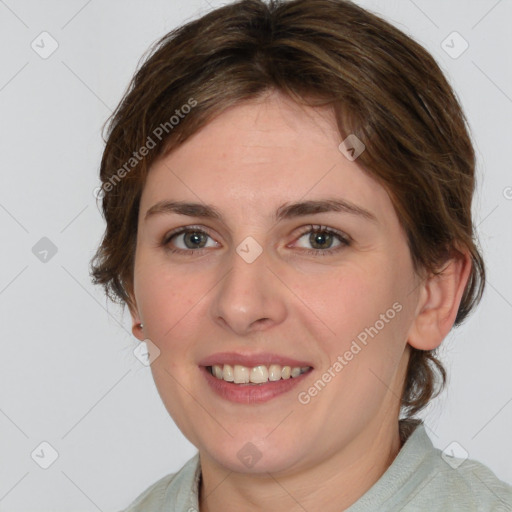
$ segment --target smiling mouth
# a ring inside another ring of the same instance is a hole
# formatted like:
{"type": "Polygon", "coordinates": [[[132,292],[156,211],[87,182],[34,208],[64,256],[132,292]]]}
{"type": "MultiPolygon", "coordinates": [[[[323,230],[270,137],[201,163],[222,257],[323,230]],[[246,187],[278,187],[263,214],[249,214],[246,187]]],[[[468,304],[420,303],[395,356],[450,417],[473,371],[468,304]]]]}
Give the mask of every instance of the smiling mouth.
{"type": "Polygon", "coordinates": [[[256,385],[299,377],[301,375],[310,371],[313,368],[309,366],[299,367],[284,366],[276,364],[267,365],[258,365],[253,367],[249,367],[241,365],[231,365],[227,364],[219,365],[214,365],[210,366],[206,366],[207,371],[212,375],[218,379],[235,384],[243,384],[256,385]]]}

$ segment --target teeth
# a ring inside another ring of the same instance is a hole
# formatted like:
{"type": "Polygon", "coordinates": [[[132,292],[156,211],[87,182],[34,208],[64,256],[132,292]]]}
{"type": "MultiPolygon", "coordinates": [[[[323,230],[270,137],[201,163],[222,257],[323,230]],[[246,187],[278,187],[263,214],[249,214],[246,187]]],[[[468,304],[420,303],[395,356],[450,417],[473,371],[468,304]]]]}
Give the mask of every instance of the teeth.
{"type": "Polygon", "coordinates": [[[237,384],[259,384],[271,381],[277,381],[283,379],[295,378],[308,371],[312,367],[297,367],[283,366],[276,364],[271,364],[270,366],[260,365],[251,368],[240,365],[214,365],[210,367],[210,371],[216,378],[237,384]]]}
{"type": "Polygon", "coordinates": [[[281,379],[282,371],[282,369],[280,365],[273,364],[269,366],[268,374],[270,382],[271,381],[276,381],[281,379]]]}
{"type": "Polygon", "coordinates": [[[291,369],[291,377],[294,378],[298,377],[301,373],[301,368],[295,367],[291,369]]]}
{"type": "Polygon", "coordinates": [[[269,373],[269,372],[266,366],[261,365],[259,366],[253,367],[250,373],[250,382],[255,383],[263,383],[268,381],[269,373]]]}
{"type": "Polygon", "coordinates": [[[218,378],[221,379],[223,378],[223,369],[219,366],[213,366],[212,369],[213,375],[218,378]]]}
{"type": "MultiPolygon", "coordinates": [[[[237,383],[249,383],[250,379],[250,372],[249,368],[239,365],[235,365],[234,368],[234,382],[237,383]]],[[[220,369],[220,372],[223,376],[223,368],[222,370],[220,366],[217,367],[220,369]]],[[[222,377],[217,377],[220,378],[224,378],[222,377]]]]}
{"type": "Polygon", "coordinates": [[[221,374],[219,375],[215,375],[220,379],[224,378],[223,379],[229,382],[233,382],[234,380],[234,371],[232,366],[227,364],[223,366],[223,370],[219,372],[221,374]]]}

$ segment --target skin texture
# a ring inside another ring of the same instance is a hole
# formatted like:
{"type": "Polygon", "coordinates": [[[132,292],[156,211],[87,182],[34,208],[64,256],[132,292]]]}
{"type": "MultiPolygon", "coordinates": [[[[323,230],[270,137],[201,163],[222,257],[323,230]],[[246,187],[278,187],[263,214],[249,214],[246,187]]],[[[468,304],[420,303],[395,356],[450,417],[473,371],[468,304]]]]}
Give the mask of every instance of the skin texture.
{"type": "Polygon", "coordinates": [[[202,469],[200,511],[277,510],[339,511],[351,505],[379,479],[400,450],[398,423],[399,403],[411,346],[425,350],[437,347],[452,327],[470,268],[468,255],[449,261],[442,276],[422,279],[414,273],[406,238],[385,189],[337,149],[342,140],[330,110],[300,106],[276,92],[227,110],[173,152],[157,161],[150,170],[141,199],[134,276],[133,334],[141,341],[149,338],[161,352],[150,367],[159,393],[175,423],[200,452],[202,469]],[[236,404],[219,397],[209,387],[197,364],[206,356],[223,351],[247,353],[271,352],[309,362],[313,369],[297,389],[262,404],[236,404]],[[282,203],[340,197],[373,212],[377,223],[348,213],[329,212],[276,221],[271,217],[282,203]],[[357,335],[374,324],[397,302],[402,308],[306,405],[298,402],[298,392],[308,390],[350,347],[357,335]],[[223,215],[223,221],[166,213],[144,218],[149,207],[165,199],[213,204],[223,215]],[[187,249],[185,235],[176,236],[163,247],[161,242],[172,229],[195,225],[207,232],[201,249],[187,249]],[[338,238],[317,245],[307,229],[310,224],[336,229],[353,240],[347,247],[338,238]],[[254,262],[248,264],[235,250],[250,235],[264,250],[254,262]],[[236,455],[249,441],[257,447],[262,457],[249,469],[236,455]],[[169,248],[183,249],[187,254],[170,253],[169,248]],[[340,251],[321,256],[329,247],[340,251]]]}

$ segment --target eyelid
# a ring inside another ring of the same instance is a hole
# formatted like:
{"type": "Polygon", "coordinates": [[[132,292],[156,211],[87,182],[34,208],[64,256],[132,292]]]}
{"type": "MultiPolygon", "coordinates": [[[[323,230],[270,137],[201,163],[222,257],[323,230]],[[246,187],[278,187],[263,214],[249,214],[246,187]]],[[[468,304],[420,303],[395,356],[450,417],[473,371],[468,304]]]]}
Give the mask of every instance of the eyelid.
{"type": "MultiPolygon", "coordinates": [[[[345,239],[347,241],[353,241],[351,237],[347,234],[339,230],[324,225],[316,224],[308,224],[299,228],[302,229],[299,234],[293,235],[299,237],[311,231],[326,231],[334,233],[345,239]]],[[[210,236],[212,236],[208,227],[201,225],[186,225],[172,230],[164,235],[164,241],[167,243],[172,236],[188,231],[192,231],[196,230],[199,231],[204,232],[210,236]]]]}
{"type": "Polygon", "coordinates": [[[341,239],[347,243],[353,242],[353,239],[347,234],[337,229],[333,228],[323,225],[316,225],[310,224],[303,227],[303,231],[298,235],[296,235],[299,239],[305,234],[312,232],[326,232],[335,235],[339,236],[341,239]]]}
{"type": "Polygon", "coordinates": [[[181,234],[191,231],[203,232],[212,238],[213,237],[210,231],[207,227],[200,225],[187,225],[176,228],[165,234],[162,241],[162,245],[165,245],[169,243],[172,237],[181,234]]]}
{"type": "MultiPolygon", "coordinates": [[[[339,251],[352,244],[353,240],[349,235],[334,228],[322,225],[318,225],[308,224],[300,228],[301,230],[299,233],[294,235],[294,243],[308,233],[318,232],[325,233],[338,237],[340,245],[336,247],[327,249],[313,249],[299,248],[304,254],[323,255],[328,255],[339,251]]],[[[171,253],[199,253],[208,248],[188,249],[171,249],[167,247],[173,237],[194,231],[205,234],[213,240],[214,238],[207,227],[200,225],[186,225],[175,229],[165,234],[160,245],[166,247],[171,253]]]]}
{"type": "Polygon", "coordinates": [[[295,239],[296,241],[308,234],[317,232],[326,233],[337,238],[340,243],[338,246],[326,249],[315,249],[299,248],[302,254],[311,255],[314,257],[326,257],[338,254],[339,253],[352,245],[353,239],[348,235],[334,228],[331,228],[327,226],[317,225],[304,226],[303,230],[295,239]]]}

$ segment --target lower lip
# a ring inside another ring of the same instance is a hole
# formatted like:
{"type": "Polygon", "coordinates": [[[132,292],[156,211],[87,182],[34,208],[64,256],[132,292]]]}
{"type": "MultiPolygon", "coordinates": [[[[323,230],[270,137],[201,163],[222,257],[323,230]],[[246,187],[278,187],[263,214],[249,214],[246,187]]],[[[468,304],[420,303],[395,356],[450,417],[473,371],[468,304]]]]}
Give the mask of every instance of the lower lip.
{"type": "Polygon", "coordinates": [[[295,378],[291,377],[288,379],[282,379],[278,381],[271,381],[261,384],[235,384],[213,376],[205,366],[200,368],[205,377],[207,382],[213,391],[223,398],[232,402],[246,404],[257,404],[267,402],[278,396],[282,395],[290,391],[301,382],[311,371],[310,369],[305,373],[295,378]]]}

